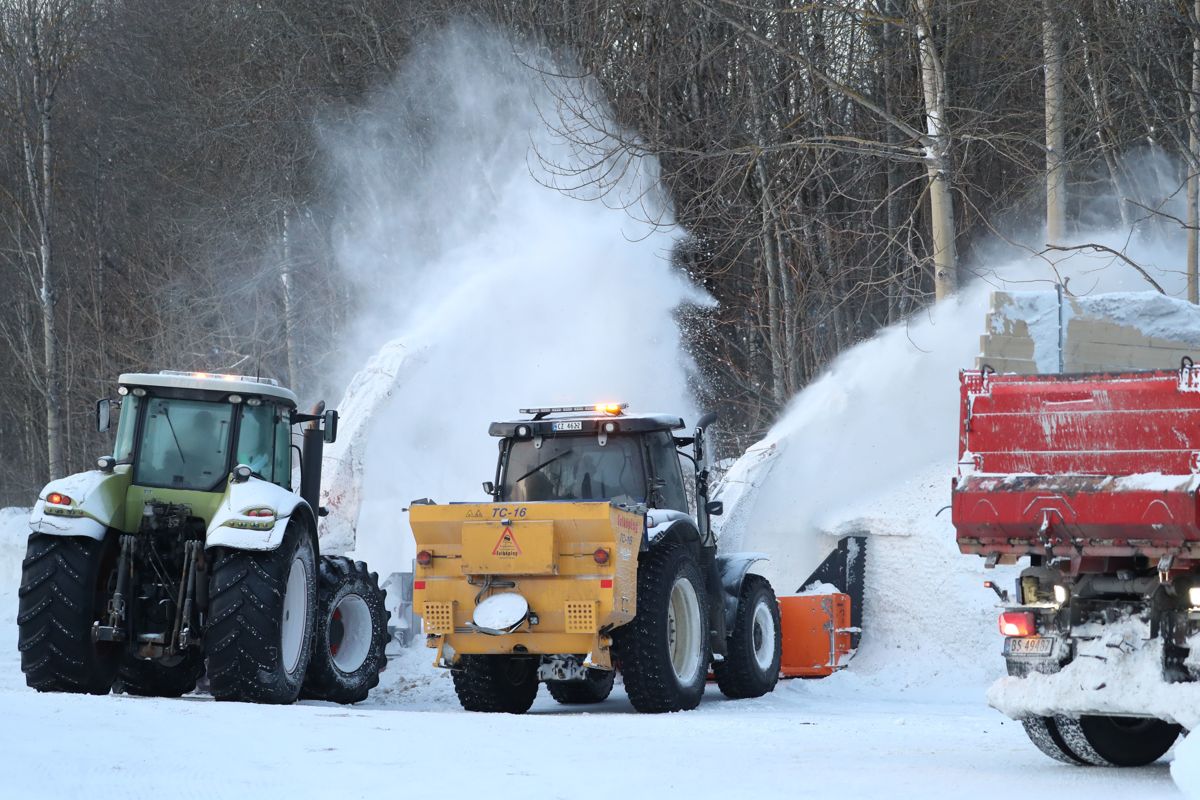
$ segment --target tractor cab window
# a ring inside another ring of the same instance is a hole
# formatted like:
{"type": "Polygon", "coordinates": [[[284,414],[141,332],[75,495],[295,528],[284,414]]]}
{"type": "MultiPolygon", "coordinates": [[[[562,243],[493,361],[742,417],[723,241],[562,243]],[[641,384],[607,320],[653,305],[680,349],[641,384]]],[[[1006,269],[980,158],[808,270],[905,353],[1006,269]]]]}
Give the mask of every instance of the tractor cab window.
{"type": "Polygon", "coordinates": [[[531,440],[513,440],[510,445],[501,493],[504,499],[519,502],[559,500],[579,500],[604,501],[625,497],[636,502],[646,502],[646,480],[638,438],[617,436],[609,436],[606,446],[601,446],[595,436],[578,436],[545,438],[541,448],[536,448],[531,440]]]}
{"type": "Polygon", "coordinates": [[[264,480],[273,481],[275,433],[275,411],[273,406],[265,404],[254,406],[243,404],[235,463],[248,465],[256,476],[264,480]]]}
{"type": "Polygon", "coordinates": [[[145,399],[148,404],[139,445],[134,480],[139,485],[210,491],[228,476],[229,468],[229,442],[233,406],[223,403],[154,397],[145,399]]]}
{"type": "Polygon", "coordinates": [[[128,463],[132,458],[138,413],[143,398],[130,394],[122,398],[113,455],[116,461],[120,463],[128,463]]]}
{"type": "Polygon", "coordinates": [[[275,426],[275,483],[290,491],[293,468],[292,463],[291,433],[290,416],[286,410],[277,408],[275,426]]]}
{"type": "Polygon", "coordinates": [[[667,431],[657,431],[646,435],[646,443],[654,482],[649,504],[657,508],[688,512],[688,501],[684,486],[679,456],[671,433],[667,431]]]}

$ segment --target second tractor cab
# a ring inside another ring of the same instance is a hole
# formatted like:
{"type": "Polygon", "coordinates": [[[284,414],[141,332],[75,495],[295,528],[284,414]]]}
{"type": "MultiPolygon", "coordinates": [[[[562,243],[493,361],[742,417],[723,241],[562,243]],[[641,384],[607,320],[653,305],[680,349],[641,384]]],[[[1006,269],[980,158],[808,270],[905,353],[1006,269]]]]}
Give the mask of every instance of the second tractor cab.
{"type": "Polygon", "coordinates": [[[167,371],[120,375],[117,400],[97,403],[98,429],[107,430],[114,406],[120,409],[114,452],[97,460],[97,469],[49,483],[34,506],[22,581],[19,624],[22,667],[29,685],[38,690],[105,694],[115,685],[134,695],[178,696],[191,691],[205,671],[216,699],[288,704],[301,696],[349,703],[364,699],[384,666],[387,614],[377,578],[362,562],[319,554],[317,532],[322,447],[336,438],[337,414],[319,404],[312,414],[298,413],[295,394],[270,379],[167,371]],[[294,490],[292,427],[304,424],[300,487],[294,490]]]}
{"type": "Polygon", "coordinates": [[[710,666],[722,691],[729,697],[756,697],[773,690],[779,675],[781,649],[779,607],[769,582],[747,570],[762,554],[718,554],[709,518],[722,512],[721,503],[709,499],[706,430],[716,415],[705,415],[689,437],[674,435],[686,426],[678,415],[628,414],[625,403],[521,409],[528,418],[491,424],[490,433],[501,439],[495,479],[484,484],[492,503],[412,504],[410,517],[418,552],[413,606],[422,613],[429,646],[437,649],[436,664],[452,668],[459,701],[469,710],[520,713],[530,708],[541,680],[560,703],[596,703],[607,698],[619,669],[632,704],[642,712],[693,709],[700,701],[710,666]],[[690,462],[691,481],[685,481],[680,458],[690,462]]]}

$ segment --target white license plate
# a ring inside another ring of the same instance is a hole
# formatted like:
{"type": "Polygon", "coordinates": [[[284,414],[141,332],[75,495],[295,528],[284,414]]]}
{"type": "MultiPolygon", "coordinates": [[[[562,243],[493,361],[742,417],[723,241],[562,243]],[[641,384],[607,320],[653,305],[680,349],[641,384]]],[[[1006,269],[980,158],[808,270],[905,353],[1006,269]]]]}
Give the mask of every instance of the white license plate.
{"type": "Polygon", "coordinates": [[[1021,656],[1047,656],[1051,654],[1054,642],[1054,637],[1014,637],[1005,639],[1004,650],[1004,655],[1021,656]]]}

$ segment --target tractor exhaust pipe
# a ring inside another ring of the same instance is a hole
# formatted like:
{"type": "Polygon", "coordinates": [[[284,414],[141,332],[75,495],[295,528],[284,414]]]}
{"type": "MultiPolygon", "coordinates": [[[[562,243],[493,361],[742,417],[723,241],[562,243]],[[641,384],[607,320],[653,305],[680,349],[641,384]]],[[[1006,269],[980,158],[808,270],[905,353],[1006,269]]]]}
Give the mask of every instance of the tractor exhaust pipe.
{"type": "Polygon", "coordinates": [[[324,436],[320,421],[325,411],[325,401],[319,401],[312,410],[313,419],[309,420],[303,429],[302,460],[300,495],[310,506],[315,516],[320,517],[320,495],[324,436]]]}

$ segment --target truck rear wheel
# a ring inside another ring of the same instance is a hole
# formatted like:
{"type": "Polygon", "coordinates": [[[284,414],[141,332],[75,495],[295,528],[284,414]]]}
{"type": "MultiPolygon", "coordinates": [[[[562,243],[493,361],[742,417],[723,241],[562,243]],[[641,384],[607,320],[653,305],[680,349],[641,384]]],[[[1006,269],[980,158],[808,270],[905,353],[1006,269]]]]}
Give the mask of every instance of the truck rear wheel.
{"type": "Polygon", "coordinates": [[[466,711],[523,714],[532,706],[538,690],[538,660],[532,657],[503,655],[463,655],[452,672],[454,688],[462,706],[466,711]]]}
{"type": "Polygon", "coordinates": [[[700,571],[690,549],[684,543],[655,546],[639,556],[637,613],[633,621],[615,631],[614,643],[629,700],[639,712],[656,713],[694,709],[699,703],[704,691],[710,657],[708,643],[708,601],[700,571]]]}
{"type": "Polygon", "coordinates": [[[216,560],[211,579],[209,619],[205,642],[210,689],[217,700],[284,704],[297,700],[310,657],[316,602],[316,562],[312,539],[304,525],[298,521],[291,523],[281,545],[274,551],[223,550],[216,560]]]}
{"type": "Polygon", "coordinates": [[[1064,740],[1053,717],[1033,717],[1020,720],[1028,737],[1042,753],[1058,761],[1073,765],[1081,765],[1085,762],[1078,758],[1064,740]]]}
{"type": "Polygon", "coordinates": [[[723,661],[714,663],[713,670],[719,688],[726,697],[737,699],[760,697],[773,690],[778,681],[781,657],[781,626],[779,605],[770,583],[762,576],[750,574],[743,579],[733,630],[728,640],[728,651],[723,661]]]}
{"type": "Polygon", "coordinates": [[[324,556],[320,558],[317,610],[312,653],[300,697],[348,704],[362,701],[379,682],[379,674],[386,665],[387,623],[391,613],[386,610],[384,593],[378,585],[378,575],[369,572],[366,563],[342,557],[324,556]]]}
{"type": "Polygon", "coordinates": [[[204,661],[203,654],[193,650],[179,657],[177,662],[169,665],[156,660],[137,659],[127,654],[121,663],[118,674],[120,689],[129,695],[161,697],[179,697],[195,690],[198,680],[204,673],[204,661]]]}
{"type": "Polygon", "coordinates": [[[1055,717],[1055,722],[1065,742],[1080,761],[1088,765],[1126,767],[1144,766],[1153,763],[1163,756],[1174,743],[1180,732],[1180,726],[1155,719],[1102,716],[1083,716],[1078,719],[1055,717]]]}
{"type": "Polygon", "coordinates": [[[613,688],[615,679],[615,671],[588,668],[585,680],[569,681],[547,681],[546,685],[553,698],[559,703],[565,705],[582,705],[599,703],[608,698],[613,688]]]}
{"type": "Polygon", "coordinates": [[[22,669],[28,686],[39,691],[99,694],[108,694],[116,676],[123,650],[122,643],[92,642],[92,625],[105,615],[108,595],[115,586],[118,549],[117,536],[109,534],[101,541],[86,538],[31,534],[28,539],[19,592],[18,627],[22,669]]]}

